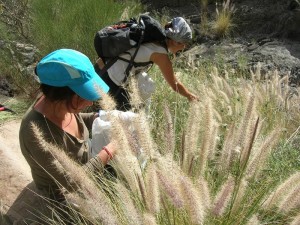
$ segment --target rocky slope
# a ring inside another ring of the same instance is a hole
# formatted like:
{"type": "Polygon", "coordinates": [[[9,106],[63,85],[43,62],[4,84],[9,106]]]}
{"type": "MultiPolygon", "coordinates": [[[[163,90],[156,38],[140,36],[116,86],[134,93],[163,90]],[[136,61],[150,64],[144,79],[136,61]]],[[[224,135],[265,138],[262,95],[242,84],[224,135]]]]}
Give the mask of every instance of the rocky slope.
{"type": "MultiPolygon", "coordinates": [[[[188,53],[192,59],[196,61],[207,60],[218,62],[221,58],[224,64],[228,64],[235,68],[244,67],[242,68],[254,69],[259,62],[263,72],[278,70],[281,75],[290,74],[292,83],[298,85],[300,80],[300,0],[294,0],[284,1],[282,0],[236,0],[231,2],[235,9],[233,20],[234,26],[231,33],[226,38],[218,39],[213,36],[201,34],[199,27],[201,20],[201,14],[202,10],[199,3],[188,3],[184,2],[174,4],[163,1],[143,1],[149,5],[150,9],[155,9],[162,12],[169,11],[171,16],[183,16],[189,20],[195,31],[195,42],[192,48],[187,51],[184,55],[185,57],[188,53]]],[[[208,14],[211,20],[215,17],[216,4],[208,4],[208,14]]]]}

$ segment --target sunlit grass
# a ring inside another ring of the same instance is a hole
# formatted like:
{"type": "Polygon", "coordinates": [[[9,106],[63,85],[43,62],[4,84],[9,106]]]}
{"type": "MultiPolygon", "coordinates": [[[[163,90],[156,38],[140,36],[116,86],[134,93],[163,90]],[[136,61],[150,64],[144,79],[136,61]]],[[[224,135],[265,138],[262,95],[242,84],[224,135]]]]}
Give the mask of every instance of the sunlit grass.
{"type": "MultiPolygon", "coordinates": [[[[282,92],[271,91],[265,92],[266,80],[257,80],[253,83],[242,78],[233,81],[220,75],[217,69],[212,69],[208,79],[204,77],[197,81],[197,75],[180,73],[179,78],[201,96],[201,101],[191,104],[184,98],[169,90],[156,70],[157,89],[151,110],[150,117],[145,118],[143,111],[137,115],[139,119],[133,122],[133,126],[137,127],[136,140],[139,146],[143,147],[148,166],[141,170],[135,154],[136,150],[130,138],[130,133],[115,120],[116,124],[112,136],[115,140],[119,140],[122,147],[112,164],[118,173],[118,181],[116,185],[101,178],[101,184],[94,188],[92,193],[87,192],[85,197],[79,196],[71,198],[78,206],[82,218],[95,224],[109,224],[92,216],[85,208],[90,203],[85,203],[91,196],[108,191],[107,201],[111,201],[112,207],[111,215],[107,215],[102,219],[115,218],[122,224],[132,224],[131,218],[136,218],[134,224],[150,223],[155,224],[206,224],[210,225],[227,224],[251,224],[254,220],[263,223],[275,223],[284,224],[292,220],[297,214],[295,208],[285,211],[280,209],[280,205],[268,208],[264,204],[274,191],[292,175],[299,171],[300,165],[296,140],[285,142],[284,138],[289,131],[281,129],[283,122],[279,116],[274,118],[274,123],[267,125],[263,118],[268,117],[261,111],[261,106],[272,97],[275,105],[280,106],[282,92]],[[175,143],[174,151],[169,149],[173,144],[175,143]],[[144,123],[145,119],[151,124],[144,123]],[[165,136],[169,131],[171,135],[165,136]],[[151,133],[147,131],[150,127],[151,133]]],[[[82,187],[91,185],[89,180],[82,174],[79,178],[76,165],[68,175],[79,182],[82,187]]],[[[276,79],[276,71],[269,83],[274,83],[273,88],[283,87],[280,83],[285,79],[276,79]]],[[[63,155],[63,161],[56,165],[61,169],[69,170],[68,158],[63,155]]],[[[292,106],[285,110],[292,110],[292,106]]],[[[290,194],[285,196],[290,199],[290,194]]]]}
{"type": "Polygon", "coordinates": [[[29,106],[32,102],[26,98],[18,97],[13,98],[9,98],[4,96],[1,96],[0,99],[0,103],[6,107],[14,111],[14,113],[7,111],[0,111],[0,125],[11,120],[20,119],[22,118],[24,114],[27,110],[29,106]]]}
{"type": "Polygon", "coordinates": [[[231,30],[234,26],[233,19],[234,7],[231,3],[230,0],[225,0],[219,10],[218,5],[216,7],[216,17],[214,22],[213,23],[213,28],[214,32],[217,37],[223,37],[229,34],[231,30]]]}
{"type": "Polygon", "coordinates": [[[141,5],[136,0],[128,1],[118,1],[118,2],[109,0],[79,1],[73,1],[71,5],[67,0],[56,0],[52,1],[42,0],[31,1],[32,9],[32,38],[37,47],[40,49],[42,56],[58,48],[71,48],[82,52],[89,56],[91,60],[95,60],[96,56],[96,53],[94,49],[94,36],[96,32],[103,27],[118,21],[128,16],[128,19],[133,16],[137,16],[141,9],[141,5]]]}

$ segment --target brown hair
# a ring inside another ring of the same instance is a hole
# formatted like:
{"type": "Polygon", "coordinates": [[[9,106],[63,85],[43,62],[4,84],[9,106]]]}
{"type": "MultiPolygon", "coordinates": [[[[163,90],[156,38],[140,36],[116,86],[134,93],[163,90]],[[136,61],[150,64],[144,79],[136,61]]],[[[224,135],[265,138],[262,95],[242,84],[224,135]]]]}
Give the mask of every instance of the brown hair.
{"type": "Polygon", "coordinates": [[[59,87],[52,86],[44,84],[40,84],[40,89],[44,95],[47,99],[54,102],[65,101],[68,107],[74,108],[74,106],[72,104],[72,97],[77,94],[71,89],[67,86],[59,87]]]}

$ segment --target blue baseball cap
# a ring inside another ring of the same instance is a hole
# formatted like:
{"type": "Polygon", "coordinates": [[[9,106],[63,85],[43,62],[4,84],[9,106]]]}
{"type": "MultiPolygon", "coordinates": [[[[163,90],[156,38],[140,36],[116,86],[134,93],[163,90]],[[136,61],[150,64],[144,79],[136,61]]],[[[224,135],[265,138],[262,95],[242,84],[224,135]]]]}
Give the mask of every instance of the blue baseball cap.
{"type": "Polygon", "coordinates": [[[78,95],[84,99],[91,101],[98,100],[101,96],[98,89],[100,89],[105,93],[107,93],[109,89],[108,85],[103,81],[95,71],[94,67],[88,57],[82,53],[78,51],[70,49],[60,49],[50,53],[41,60],[37,65],[36,69],[36,73],[39,77],[40,83],[46,84],[51,86],[60,87],[67,86],[71,89],[78,95]]]}

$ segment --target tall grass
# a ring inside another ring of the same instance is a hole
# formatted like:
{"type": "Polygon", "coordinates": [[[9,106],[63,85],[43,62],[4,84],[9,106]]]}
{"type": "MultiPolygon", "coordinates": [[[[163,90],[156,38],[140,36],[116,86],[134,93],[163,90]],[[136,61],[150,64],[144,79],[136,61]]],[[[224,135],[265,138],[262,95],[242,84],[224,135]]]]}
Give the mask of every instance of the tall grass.
{"type": "Polygon", "coordinates": [[[218,38],[222,38],[228,36],[234,27],[234,14],[235,10],[233,1],[228,0],[224,0],[219,3],[220,1],[200,0],[199,1],[199,2],[201,10],[200,14],[201,22],[199,25],[200,27],[200,31],[202,36],[213,36],[218,38]],[[211,13],[208,7],[210,3],[214,3],[216,5],[215,8],[215,13],[211,13]]]}
{"type": "MultiPolygon", "coordinates": [[[[289,87],[283,85],[286,78],[278,79],[276,72],[266,80],[248,81],[240,78],[233,83],[228,77],[221,76],[215,68],[209,76],[210,80],[202,81],[206,84],[193,86],[201,95],[201,101],[188,104],[180,97],[170,94],[164,95],[163,101],[158,100],[155,105],[164,108],[158,120],[153,115],[159,115],[156,107],[150,119],[141,110],[134,124],[137,130],[136,144],[133,144],[126,128],[115,117],[112,137],[119,142],[119,150],[112,163],[118,174],[116,182],[109,182],[103,176],[101,184],[89,188],[94,180],[90,181],[88,176],[79,179],[78,175],[82,173],[80,167],[71,167],[67,157],[57,158],[59,167],[68,170],[68,176],[79,182],[83,190],[77,197],[72,199],[79,207],[78,211],[87,221],[91,221],[95,224],[109,224],[109,220],[101,217],[103,212],[94,204],[90,210],[86,210],[89,201],[94,202],[94,196],[99,196],[112,205],[105,215],[121,224],[248,224],[296,224],[299,219],[299,171],[300,165],[296,158],[283,159],[293,152],[288,144],[283,147],[283,138],[293,133],[288,131],[282,132],[282,125],[287,125],[283,118],[294,106],[288,104],[299,99],[298,96],[283,98],[290,107],[285,109],[272,125],[266,123],[267,116],[261,106],[271,99],[276,107],[281,107],[283,94],[289,87]],[[147,163],[145,168],[140,166],[136,153],[137,145],[143,149],[147,163]],[[271,83],[280,90],[266,91],[265,85],[271,83]],[[290,161],[286,166],[281,163],[282,159],[290,161]],[[157,135],[159,131],[166,132],[166,136],[157,135]],[[89,192],[84,192],[87,187],[89,192]]],[[[160,83],[161,93],[169,91],[160,83]]],[[[50,151],[60,151],[52,147],[50,151]]],[[[180,78],[184,79],[185,73],[180,78]]]]}
{"type": "Polygon", "coordinates": [[[27,97],[34,98],[38,87],[36,80],[32,78],[34,65],[27,65],[22,61],[24,57],[19,52],[18,46],[9,39],[19,42],[24,42],[32,44],[39,50],[31,53],[37,53],[34,60],[40,60],[40,58],[52,51],[61,48],[70,48],[75,49],[84,53],[94,62],[97,57],[94,47],[94,36],[97,30],[114,22],[134,16],[141,12],[141,4],[135,0],[118,1],[106,0],[81,1],[77,0],[71,2],[64,0],[55,0],[51,1],[41,0],[35,0],[29,1],[24,0],[20,1],[14,1],[1,4],[3,13],[0,22],[1,37],[7,40],[7,46],[0,53],[0,58],[1,76],[7,78],[11,82],[15,89],[15,93],[26,95],[27,97]]]}
{"type": "Polygon", "coordinates": [[[224,0],[220,8],[217,4],[216,7],[216,16],[213,27],[215,35],[218,37],[222,37],[228,35],[234,25],[233,23],[234,5],[229,1],[231,0],[224,0]]]}
{"type": "Polygon", "coordinates": [[[5,111],[1,111],[0,116],[0,126],[9,121],[19,119],[22,117],[28,108],[29,105],[33,103],[27,99],[21,98],[12,98],[1,96],[0,99],[0,103],[6,107],[14,111],[15,112],[5,111]]]}
{"type": "Polygon", "coordinates": [[[77,0],[71,2],[64,0],[55,0],[51,1],[43,0],[34,0],[31,2],[32,14],[32,37],[36,46],[40,49],[42,56],[58,48],[71,48],[82,52],[89,56],[92,61],[96,58],[96,53],[93,46],[95,33],[101,28],[115,22],[119,21],[124,13],[128,15],[125,19],[138,15],[137,13],[141,11],[141,5],[136,0],[124,1],[102,0],[83,1],[77,0]]]}

